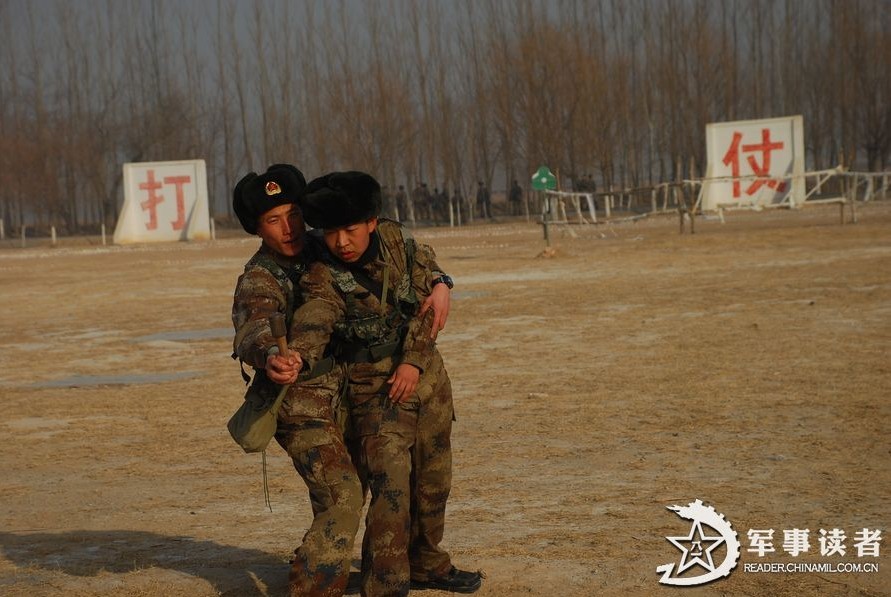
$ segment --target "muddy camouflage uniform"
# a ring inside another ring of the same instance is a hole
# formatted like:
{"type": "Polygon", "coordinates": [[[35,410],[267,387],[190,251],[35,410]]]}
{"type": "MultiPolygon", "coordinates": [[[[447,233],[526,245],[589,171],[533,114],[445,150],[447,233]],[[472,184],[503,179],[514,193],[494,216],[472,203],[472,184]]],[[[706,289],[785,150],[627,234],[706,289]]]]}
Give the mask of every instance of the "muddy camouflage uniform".
{"type": "MultiPolygon", "coordinates": [[[[297,551],[289,577],[290,595],[329,597],[341,596],[346,588],[355,536],[358,529],[363,501],[362,489],[332,411],[332,398],[338,395],[343,383],[342,369],[334,368],[327,373],[305,380],[301,379],[289,389],[279,410],[276,440],[288,453],[309,491],[314,519],[297,551]]],[[[237,356],[256,369],[253,384],[255,390],[273,400],[281,387],[267,379],[264,368],[268,351],[277,352],[269,324],[270,314],[283,313],[288,321],[299,301],[298,281],[306,268],[304,260],[279,256],[264,246],[248,262],[236,288],[232,316],[236,331],[234,349],[237,356]]],[[[311,246],[304,250],[304,259],[311,256],[311,246]]]]}
{"type": "Polygon", "coordinates": [[[338,342],[338,359],[346,363],[351,427],[361,446],[361,467],[367,473],[372,495],[366,523],[362,565],[362,591],[365,596],[407,595],[411,581],[446,575],[451,568],[450,556],[439,547],[444,531],[445,508],[451,485],[451,457],[450,438],[453,409],[450,381],[431,335],[432,309],[422,320],[416,316],[419,303],[431,292],[430,282],[441,274],[430,249],[404,236],[400,224],[380,219],[369,250],[376,253],[375,258],[361,266],[347,266],[330,256],[311,265],[301,280],[305,302],[295,313],[291,329],[292,345],[310,364],[319,358],[332,337],[338,342]],[[421,370],[418,389],[408,400],[398,405],[389,401],[387,380],[400,363],[412,364],[421,370]],[[386,270],[389,276],[387,305],[382,319],[379,295],[360,284],[361,274],[352,274],[357,269],[382,286],[386,270]],[[407,271],[407,260],[414,262],[411,271],[407,271]]]}

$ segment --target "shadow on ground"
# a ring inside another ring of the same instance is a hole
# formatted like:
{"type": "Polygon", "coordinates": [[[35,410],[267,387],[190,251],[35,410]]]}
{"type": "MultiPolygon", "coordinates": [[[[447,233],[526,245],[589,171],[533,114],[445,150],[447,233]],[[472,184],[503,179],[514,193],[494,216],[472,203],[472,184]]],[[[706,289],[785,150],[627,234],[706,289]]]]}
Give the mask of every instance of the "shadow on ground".
{"type": "Polygon", "coordinates": [[[286,591],[289,563],[279,556],[252,549],[247,549],[184,536],[166,536],[147,532],[118,530],[114,531],[74,531],[63,533],[0,533],[0,546],[3,556],[20,568],[38,568],[78,576],[94,576],[101,572],[126,573],[151,568],[165,568],[204,579],[223,595],[253,595],[282,594],[286,591]]]}

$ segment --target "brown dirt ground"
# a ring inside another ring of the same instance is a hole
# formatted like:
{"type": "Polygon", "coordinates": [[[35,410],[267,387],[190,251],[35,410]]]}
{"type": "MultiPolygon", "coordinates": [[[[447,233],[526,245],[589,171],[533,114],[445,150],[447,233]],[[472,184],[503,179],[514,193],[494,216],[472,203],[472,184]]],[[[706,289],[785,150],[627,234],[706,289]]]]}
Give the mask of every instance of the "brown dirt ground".
{"type": "MultiPolygon", "coordinates": [[[[858,225],[839,226],[837,207],[814,207],[799,212],[733,213],[726,223],[698,219],[696,235],[679,236],[673,217],[552,233],[558,256],[541,260],[541,227],[526,222],[416,231],[417,237],[435,246],[441,263],[457,280],[451,315],[439,342],[453,381],[458,419],[453,432],[455,474],[445,544],[460,566],[485,570],[484,596],[672,594],[657,583],[656,566],[678,560],[680,552],[664,539],[691,527],[664,507],[700,498],[728,516],[744,543],[740,564],[728,578],[681,594],[774,595],[889,595],[891,543],[883,542],[880,558],[857,558],[850,538],[846,561],[880,563],[879,573],[746,574],[742,563],[796,561],[781,551],[782,529],[810,528],[812,549],[803,561],[842,561],[816,555],[818,528],[887,529],[891,518],[891,475],[889,341],[891,337],[891,203],[862,206],[858,225]],[[761,558],[745,551],[747,529],[776,528],[775,553],[761,558]]],[[[226,434],[225,421],[242,400],[243,384],[230,354],[229,314],[234,281],[257,244],[254,239],[234,238],[207,243],[127,247],[80,246],[64,238],[61,247],[0,250],[0,434],[0,595],[272,595],[284,592],[289,557],[311,518],[304,487],[277,446],[268,455],[273,514],[264,509],[259,455],[244,455],[226,434]],[[185,376],[152,384],[152,375],[175,373],[185,376]]]]}

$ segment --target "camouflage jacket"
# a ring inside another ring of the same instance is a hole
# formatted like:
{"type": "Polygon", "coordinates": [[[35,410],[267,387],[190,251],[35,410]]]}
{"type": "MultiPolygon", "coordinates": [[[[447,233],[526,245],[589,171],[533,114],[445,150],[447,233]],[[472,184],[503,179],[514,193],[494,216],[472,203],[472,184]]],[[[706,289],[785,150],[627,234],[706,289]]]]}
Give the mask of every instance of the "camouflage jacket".
{"type": "Polygon", "coordinates": [[[256,369],[264,369],[269,349],[276,346],[269,324],[269,317],[276,313],[283,313],[288,319],[299,304],[298,282],[306,267],[307,261],[312,258],[312,250],[306,247],[300,256],[291,258],[278,255],[264,244],[245,265],[244,272],[238,279],[233,302],[232,319],[236,332],[233,344],[234,355],[256,369]]]}
{"type": "MultiPolygon", "coordinates": [[[[304,301],[294,314],[290,330],[290,348],[298,352],[309,367],[325,355],[326,348],[330,342],[339,340],[337,330],[343,328],[343,323],[368,320],[383,314],[395,325],[402,318],[390,300],[382,311],[380,298],[355,280],[347,266],[329,254],[309,266],[300,283],[304,301]]],[[[432,290],[432,281],[443,274],[436,262],[432,248],[418,243],[404,232],[400,223],[380,218],[377,230],[378,255],[360,268],[369,279],[383,285],[384,271],[389,273],[388,293],[402,304],[411,303],[401,353],[395,362],[412,364],[422,371],[427,368],[436,345],[430,338],[431,317],[425,317],[423,321],[417,317],[419,306],[432,290]],[[414,248],[413,267],[407,272],[406,244],[414,248]]]]}

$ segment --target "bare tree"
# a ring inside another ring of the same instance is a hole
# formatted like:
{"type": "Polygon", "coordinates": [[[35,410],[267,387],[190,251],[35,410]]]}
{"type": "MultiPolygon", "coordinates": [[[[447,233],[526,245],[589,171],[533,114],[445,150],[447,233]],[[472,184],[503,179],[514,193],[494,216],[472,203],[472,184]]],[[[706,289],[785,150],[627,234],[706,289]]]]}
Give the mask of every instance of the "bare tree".
{"type": "Polygon", "coordinates": [[[335,168],[365,168],[392,187],[421,181],[462,191],[461,221],[473,218],[475,181],[497,188],[528,177],[542,163],[573,179],[596,172],[605,187],[636,185],[703,173],[705,162],[704,126],[709,122],[803,114],[809,163],[817,168],[838,163],[873,169],[886,168],[891,150],[891,7],[886,0],[723,0],[623,0],[484,0],[453,3],[380,0],[359,5],[343,1],[294,5],[280,0],[249,4],[219,0],[210,19],[203,19],[192,4],[166,1],[107,0],[86,5],[58,0],[44,4],[10,1],[0,3],[0,30],[0,216],[10,225],[54,225],[73,232],[114,221],[121,196],[121,163],[204,157],[213,196],[227,199],[233,182],[248,168],[259,169],[274,161],[296,162],[310,176],[335,168]]]}

